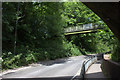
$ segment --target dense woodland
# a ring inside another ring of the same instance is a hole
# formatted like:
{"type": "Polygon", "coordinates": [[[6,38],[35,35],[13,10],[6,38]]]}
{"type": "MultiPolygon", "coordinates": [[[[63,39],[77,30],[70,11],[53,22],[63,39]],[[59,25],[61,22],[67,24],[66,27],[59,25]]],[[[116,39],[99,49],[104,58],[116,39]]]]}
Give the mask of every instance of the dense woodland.
{"type": "Polygon", "coordinates": [[[114,35],[104,22],[94,13],[88,8],[83,4],[80,2],[54,2],[56,3],[51,2],[47,3],[48,2],[29,2],[23,3],[25,2],[17,3],[11,3],[5,2],[1,5],[3,6],[2,11],[2,24],[3,28],[2,32],[2,38],[3,50],[2,48],[3,53],[2,55],[3,61],[2,65],[3,69],[9,69],[16,68],[22,66],[23,66],[43,60],[53,60],[59,58],[74,56],[84,55],[88,54],[103,53],[109,51],[113,52],[112,53],[111,58],[116,61],[120,61],[120,55],[118,54],[119,50],[118,41],[114,35]],[[100,29],[95,33],[80,34],[65,36],[64,33],[64,28],[72,26],[75,26],[84,24],[88,24],[89,23],[94,23],[103,28],[104,29],[100,29]]]}

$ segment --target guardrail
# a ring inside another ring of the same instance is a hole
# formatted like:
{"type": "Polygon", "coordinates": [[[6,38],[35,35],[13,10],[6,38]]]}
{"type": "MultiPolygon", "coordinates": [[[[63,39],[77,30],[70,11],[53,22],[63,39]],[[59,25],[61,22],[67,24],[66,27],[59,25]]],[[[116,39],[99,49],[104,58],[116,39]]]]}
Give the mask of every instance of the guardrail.
{"type": "Polygon", "coordinates": [[[98,60],[103,59],[104,53],[100,53],[102,54],[99,54],[91,56],[83,62],[80,75],[80,79],[81,80],[81,79],[84,80],[84,77],[86,72],[90,66],[98,60]]]}
{"type": "Polygon", "coordinates": [[[84,80],[84,76],[86,72],[91,65],[97,61],[97,56],[92,56],[90,57],[86,60],[83,62],[81,70],[80,77],[82,80],[84,80]]]}
{"type": "Polygon", "coordinates": [[[97,61],[97,57],[95,56],[92,57],[92,58],[84,62],[85,70],[86,72],[90,66],[95,62],[97,61]]]}

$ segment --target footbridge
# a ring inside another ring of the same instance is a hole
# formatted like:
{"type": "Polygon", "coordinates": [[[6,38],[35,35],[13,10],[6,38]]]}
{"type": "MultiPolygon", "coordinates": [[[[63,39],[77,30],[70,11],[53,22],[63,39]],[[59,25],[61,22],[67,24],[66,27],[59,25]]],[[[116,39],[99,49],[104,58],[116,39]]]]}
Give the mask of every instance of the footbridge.
{"type": "Polygon", "coordinates": [[[64,29],[64,34],[67,35],[78,34],[89,33],[93,32],[97,32],[97,29],[103,29],[101,27],[97,27],[99,26],[93,23],[88,23],[90,24],[84,24],[82,25],[69,27],[64,29]]]}

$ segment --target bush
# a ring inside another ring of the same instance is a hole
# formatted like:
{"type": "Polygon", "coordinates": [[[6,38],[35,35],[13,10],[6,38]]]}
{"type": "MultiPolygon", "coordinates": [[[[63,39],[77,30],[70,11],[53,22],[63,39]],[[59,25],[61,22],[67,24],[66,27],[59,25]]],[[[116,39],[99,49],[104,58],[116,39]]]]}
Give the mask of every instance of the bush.
{"type": "MultiPolygon", "coordinates": [[[[81,53],[79,49],[76,45],[71,43],[72,42],[63,41],[63,44],[57,45],[58,43],[56,44],[55,42],[51,47],[32,49],[30,50],[29,48],[25,50],[24,48],[24,51],[25,53],[16,54],[16,55],[10,52],[6,53],[3,53],[2,58],[3,58],[3,62],[2,65],[3,69],[9,69],[16,68],[18,67],[27,65],[33,63],[40,61],[47,60],[54,60],[58,58],[68,57],[72,56],[76,56],[81,55],[81,53]]],[[[20,49],[21,51],[23,50],[21,49],[20,49]]],[[[47,44],[46,45],[47,47],[47,44]]]]}
{"type": "Polygon", "coordinates": [[[78,47],[74,44],[71,43],[73,42],[66,42],[68,41],[64,42],[66,41],[62,42],[64,43],[64,47],[68,52],[67,51],[67,56],[77,56],[82,54],[79,48],[80,47],[78,47]]]}
{"type": "Polygon", "coordinates": [[[120,62],[120,46],[119,45],[115,45],[113,49],[112,56],[111,54],[111,59],[117,62],[120,62]]]}

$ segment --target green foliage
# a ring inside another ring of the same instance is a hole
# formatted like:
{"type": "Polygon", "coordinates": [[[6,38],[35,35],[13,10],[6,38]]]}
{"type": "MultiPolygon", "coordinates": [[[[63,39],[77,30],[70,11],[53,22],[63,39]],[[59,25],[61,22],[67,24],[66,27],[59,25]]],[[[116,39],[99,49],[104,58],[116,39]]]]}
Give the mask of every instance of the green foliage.
{"type": "Polygon", "coordinates": [[[68,58],[70,56],[76,56],[81,55],[81,53],[79,49],[79,47],[74,44],[71,43],[73,42],[69,42],[65,41],[63,42],[64,44],[64,46],[67,51],[69,51],[67,54],[68,58]]]}
{"type": "Polygon", "coordinates": [[[112,50],[111,59],[117,62],[120,62],[120,44],[117,38],[116,40],[115,38],[113,48],[112,50]]]}
{"type": "Polygon", "coordinates": [[[97,21],[101,20],[97,15],[88,8],[82,3],[78,2],[66,2],[65,4],[64,2],[64,7],[65,7],[63,11],[63,14],[62,15],[65,20],[67,24],[67,26],[66,27],[79,25],[83,24],[92,23],[99,22],[97,21]]]}

